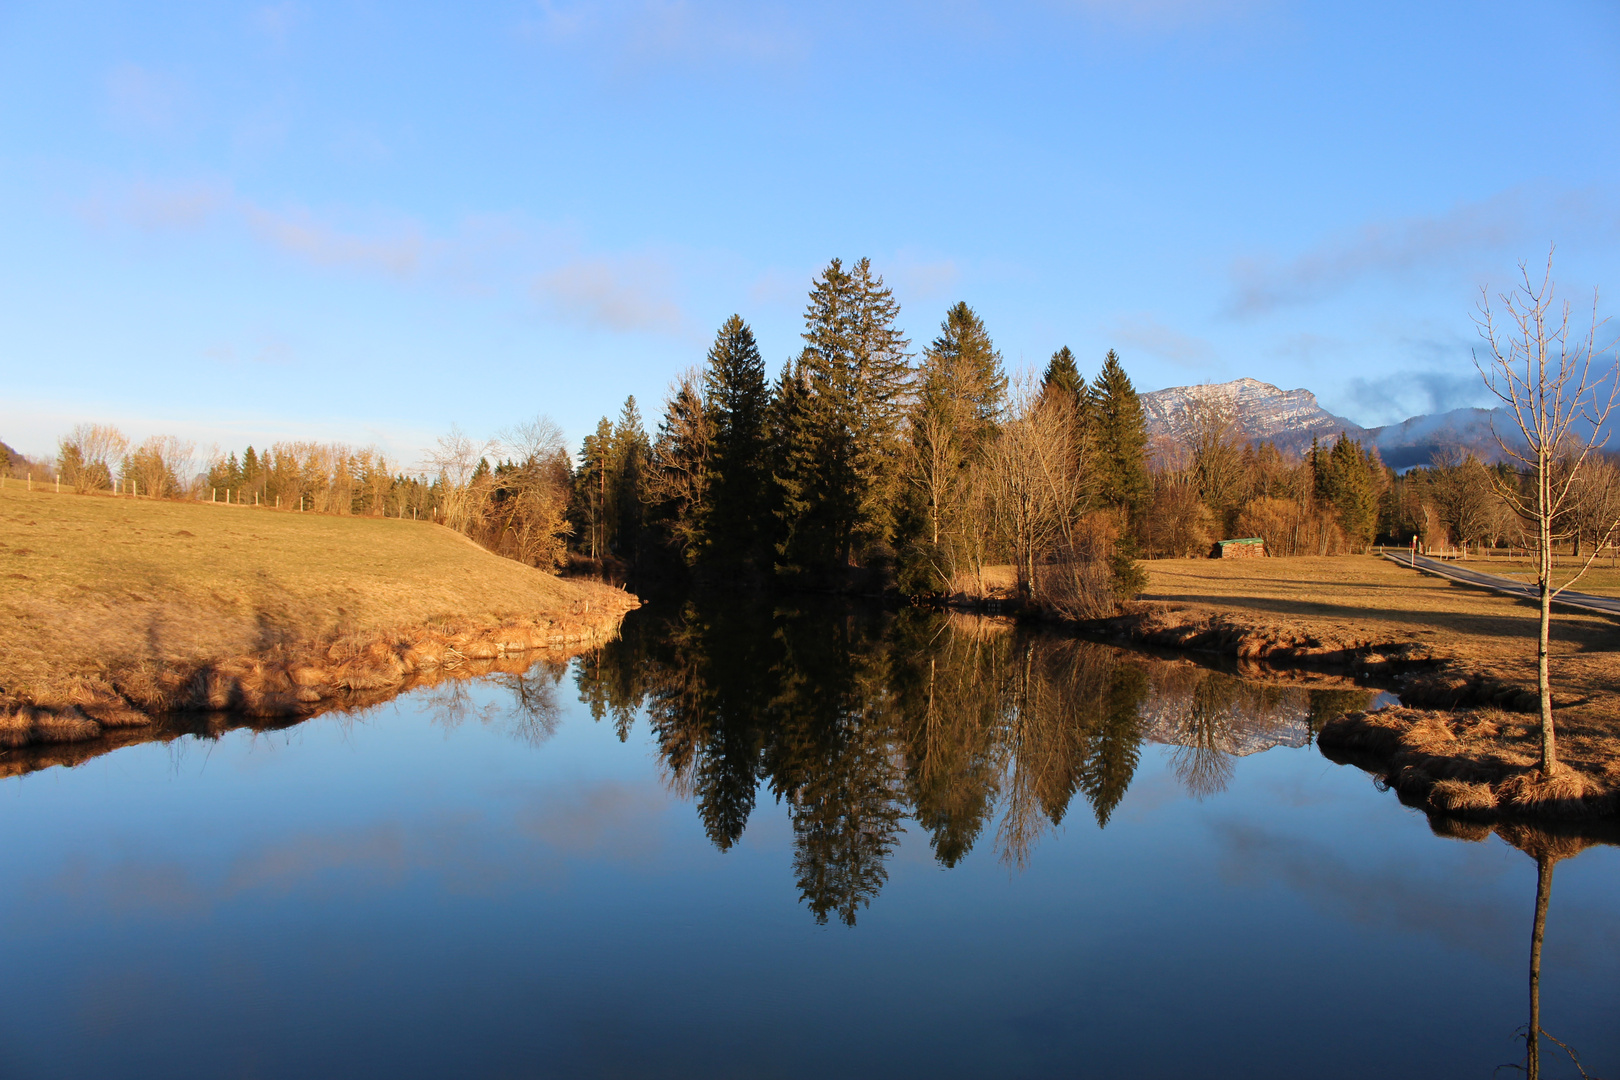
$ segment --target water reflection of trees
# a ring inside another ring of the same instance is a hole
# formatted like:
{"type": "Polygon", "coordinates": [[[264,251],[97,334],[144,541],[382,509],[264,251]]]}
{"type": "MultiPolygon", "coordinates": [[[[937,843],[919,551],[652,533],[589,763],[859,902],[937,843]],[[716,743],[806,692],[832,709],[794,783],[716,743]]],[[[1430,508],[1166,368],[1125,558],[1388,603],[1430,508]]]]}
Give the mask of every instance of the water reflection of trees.
{"type": "Polygon", "coordinates": [[[538,746],[553,737],[562,716],[556,697],[556,686],[566,672],[566,665],[560,662],[540,662],[523,671],[495,671],[482,676],[482,685],[492,684],[506,692],[505,700],[474,691],[480,684],[458,679],[446,680],[417,691],[416,703],[434,722],[450,731],[473,719],[484,725],[505,729],[513,738],[532,746],[538,746]]]}
{"type": "MultiPolygon", "coordinates": [[[[727,597],[627,619],[621,638],[578,663],[580,697],[599,721],[611,721],[625,739],[639,710],[649,722],[668,784],[695,802],[710,841],[724,851],[740,839],[762,787],[788,808],[794,836],[794,868],[802,898],[821,923],[834,916],[850,925],[881,889],[903,820],[909,817],[926,833],[938,862],[953,867],[971,851],[999,814],[994,844],[1001,859],[1021,868],[1045,832],[1062,823],[1078,793],[1100,827],[1107,824],[1135,775],[1145,739],[1177,743],[1176,772],[1196,795],[1220,790],[1232,774],[1232,757],[1279,741],[1302,743],[1311,728],[1315,691],[1261,686],[1182,662],[1160,661],[1084,641],[1023,631],[999,621],[912,609],[895,612],[806,603],[773,609],[727,597]]],[[[1364,707],[1369,694],[1358,690],[1359,700],[1333,704],[1364,707]]]]}

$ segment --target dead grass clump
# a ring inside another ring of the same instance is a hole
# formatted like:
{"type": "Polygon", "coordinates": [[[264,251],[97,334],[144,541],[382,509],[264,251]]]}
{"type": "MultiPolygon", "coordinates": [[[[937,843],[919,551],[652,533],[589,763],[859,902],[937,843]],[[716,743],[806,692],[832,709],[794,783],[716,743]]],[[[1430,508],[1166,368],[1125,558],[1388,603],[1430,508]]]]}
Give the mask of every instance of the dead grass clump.
{"type": "Polygon", "coordinates": [[[1541,774],[1535,743],[1538,731],[1498,710],[1456,714],[1397,707],[1370,713],[1351,713],[1327,722],[1319,735],[1319,746],[1336,760],[1352,761],[1382,775],[1405,801],[1437,814],[1490,819],[1510,817],[1588,819],[1612,815],[1620,806],[1620,786],[1607,766],[1613,743],[1577,729],[1567,741],[1566,763],[1552,777],[1541,774]],[[1596,770],[1581,767],[1592,759],[1605,766],[1596,770]]]}
{"type": "Polygon", "coordinates": [[[1498,798],[1487,783],[1473,783],[1452,779],[1444,779],[1434,783],[1428,794],[1428,803],[1431,808],[1451,815],[1466,816],[1494,811],[1498,804],[1498,798]]]}
{"type": "Polygon", "coordinates": [[[99,725],[74,708],[50,709],[24,705],[0,714],[0,748],[9,749],[35,743],[61,743],[93,738],[101,733],[99,725]]]}
{"type": "Polygon", "coordinates": [[[1565,766],[1549,777],[1537,769],[1527,770],[1507,777],[1497,787],[1498,797],[1515,811],[1528,815],[1576,818],[1591,816],[1594,809],[1604,808],[1612,811],[1614,799],[1610,787],[1573,768],[1565,766]]]}

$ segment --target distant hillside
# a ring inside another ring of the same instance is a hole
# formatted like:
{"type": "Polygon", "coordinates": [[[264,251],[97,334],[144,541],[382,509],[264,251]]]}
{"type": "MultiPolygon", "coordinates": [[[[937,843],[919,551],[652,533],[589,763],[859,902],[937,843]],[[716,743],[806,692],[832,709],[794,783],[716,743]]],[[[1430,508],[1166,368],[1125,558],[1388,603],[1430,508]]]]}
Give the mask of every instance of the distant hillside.
{"type": "MultiPolygon", "coordinates": [[[[1376,447],[1385,463],[1399,470],[1429,462],[1437,450],[1453,446],[1470,450],[1485,460],[1494,461],[1502,454],[1491,432],[1492,410],[1460,409],[1438,414],[1416,416],[1397,424],[1368,429],[1322,408],[1312,392],[1304,389],[1285,390],[1249,377],[1225,383],[1166,388],[1141,395],[1150,435],[1179,438],[1187,434],[1192,403],[1201,400],[1218,400],[1232,407],[1244,436],[1252,440],[1270,442],[1287,452],[1304,453],[1314,438],[1330,444],[1342,433],[1376,447]]],[[[1499,430],[1511,430],[1511,422],[1498,419],[1499,430]]]]}

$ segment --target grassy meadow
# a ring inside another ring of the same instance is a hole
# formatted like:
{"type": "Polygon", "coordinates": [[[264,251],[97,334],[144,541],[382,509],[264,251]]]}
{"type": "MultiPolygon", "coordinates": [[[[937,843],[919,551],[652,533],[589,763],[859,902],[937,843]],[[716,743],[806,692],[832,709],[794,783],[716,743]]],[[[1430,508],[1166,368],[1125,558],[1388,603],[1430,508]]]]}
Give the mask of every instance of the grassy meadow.
{"type": "Polygon", "coordinates": [[[12,479],[0,490],[0,691],[7,698],[45,703],[75,678],[107,680],[136,669],[190,670],[292,644],[423,627],[473,628],[540,618],[582,619],[594,601],[596,611],[620,612],[632,603],[620,590],[587,582],[559,579],[488,552],[448,528],[411,520],[303,514],[242,506],[29,491],[12,479]]]}

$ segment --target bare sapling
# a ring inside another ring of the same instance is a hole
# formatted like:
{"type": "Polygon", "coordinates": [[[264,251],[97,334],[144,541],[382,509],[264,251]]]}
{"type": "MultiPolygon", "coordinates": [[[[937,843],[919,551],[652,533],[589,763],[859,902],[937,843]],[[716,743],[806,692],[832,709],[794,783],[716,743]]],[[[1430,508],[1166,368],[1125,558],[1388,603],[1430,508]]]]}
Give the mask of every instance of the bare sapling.
{"type": "Polygon", "coordinates": [[[1558,771],[1549,669],[1550,603],[1583,576],[1605,544],[1614,538],[1618,522],[1611,521],[1587,555],[1561,583],[1554,583],[1553,544],[1574,537],[1576,512],[1583,498],[1582,485],[1595,452],[1606,443],[1608,422],[1620,397],[1620,363],[1604,360],[1613,343],[1597,344],[1606,319],[1599,319],[1595,289],[1591,319],[1575,325],[1569,301],[1555,302],[1551,251],[1541,283],[1534,282],[1525,263],[1520,264],[1522,285],[1497,296],[1498,309],[1493,309],[1488,291],[1482,287],[1477,323],[1490,355],[1475,354],[1475,364],[1488,388],[1501,401],[1522,442],[1491,427],[1502,454],[1521,465],[1534,491],[1504,481],[1496,484],[1497,493],[1535,532],[1539,602],[1538,681],[1541,727],[1541,772],[1549,777],[1558,771]]]}

